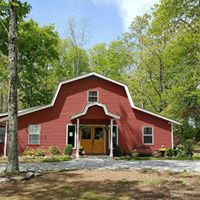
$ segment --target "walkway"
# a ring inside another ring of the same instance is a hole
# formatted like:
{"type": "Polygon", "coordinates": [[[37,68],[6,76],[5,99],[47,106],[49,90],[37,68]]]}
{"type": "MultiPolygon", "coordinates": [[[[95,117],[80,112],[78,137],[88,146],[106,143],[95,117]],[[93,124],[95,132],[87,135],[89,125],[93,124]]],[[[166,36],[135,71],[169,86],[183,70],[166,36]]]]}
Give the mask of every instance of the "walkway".
{"type": "MultiPolygon", "coordinates": [[[[200,161],[186,161],[178,160],[180,161],[172,160],[151,160],[137,161],[115,160],[110,158],[88,157],[90,158],[86,158],[74,159],[70,161],[61,162],[53,163],[34,163],[20,164],[20,171],[31,171],[42,170],[46,171],[51,170],[67,170],[96,169],[101,170],[106,169],[110,169],[114,170],[121,169],[143,169],[164,170],[177,171],[181,171],[200,172],[200,161]]],[[[4,171],[6,165],[4,164],[0,164],[0,172],[4,171]]]]}

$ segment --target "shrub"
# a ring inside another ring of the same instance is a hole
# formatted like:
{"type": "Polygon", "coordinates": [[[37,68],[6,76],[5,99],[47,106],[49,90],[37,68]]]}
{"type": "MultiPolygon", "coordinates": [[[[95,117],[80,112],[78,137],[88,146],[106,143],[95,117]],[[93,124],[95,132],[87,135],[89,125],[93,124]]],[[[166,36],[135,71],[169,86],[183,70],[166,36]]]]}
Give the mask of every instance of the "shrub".
{"type": "Polygon", "coordinates": [[[186,151],[184,147],[184,145],[180,144],[179,144],[176,149],[177,151],[177,157],[181,158],[186,157],[187,157],[186,154],[187,156],[186,151]]]}
{"type": "Polygon", "coordinates": [[[42,148],[39,148],[35,149],[35,155],[38,156],[45,156],[45,149],[41,147],[42,148]]]}
{"type": "Polygon", "coordinates": [[[118,157],[122,156],[122,152],[120,146],[119,145],[115,145],[113,149],[113,155],[114,157],[118,157]]]}
{"type": "Polygon", "coordinates": [[[144,153],[146,152],[139,152],[138,155],[140,157],[151,157],[152,155],[152,153],[148,152],[144,153]]]}
{"type": "Polygon", "coordinates": [[[177,155],[177,157],[181,158],[182,157],[192,157],[193,155],[194,143],[194,139],[190,139],[186,140],[183,144],[179,144],[176,149],[177,155]]]}
{"type": "Polygon", "coordinates": [[[168,148],[167,151],[167,156],[169,157],[173,157],[177,156],[177,153],[175,145],[173,148],[168,148]]]}
{"type": "Polygon", "coordinates": [[[50,154],[55,155],[60,155],[61,153],[60,149],[56,146],[49,146],[48,150],[50,154]]]}
{"type": "Polygon", "coordinates": [[[167,149],[167,156],[169,157],[173,157],[174,155],[173,150],[174,149],[171,148],[167,149]]]}
{"type": "Polygon", "coordinates": [[[70,156],[72,154],[73,148],[71,144],[69,144],[65,146],[64,150],[64,154],[70,156]]]}
{"type": "Polygon", "coordinates": [[[29,147],[26,147],[26,148],[23,153],[24,156],[35,156],[35,150],[29,147]]]}
{"type": "Polygon", "coordinates": [[[184,142],[184,146],[186,153],[186,157],[192,157],[193,155],[194,143],[194,139],[189,139],[184,142]]]}

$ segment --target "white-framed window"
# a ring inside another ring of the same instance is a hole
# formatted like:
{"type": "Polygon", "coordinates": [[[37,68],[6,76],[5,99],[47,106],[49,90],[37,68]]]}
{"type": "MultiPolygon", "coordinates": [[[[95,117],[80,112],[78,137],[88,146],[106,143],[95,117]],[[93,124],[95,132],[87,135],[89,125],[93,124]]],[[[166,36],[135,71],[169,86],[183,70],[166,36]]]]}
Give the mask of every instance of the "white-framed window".
{"type": "Polygon", "coordinates": [[[41,126],[39,125],[29,125],[28,130],[28,144],[40,144],[40,136],[41,126]]]}
{"type": "Polygon", "coordinates": [[[99,92],[94,90],[90,90],[89,92],[88,90],[88,103],[98,102],[99,100],[99,92]]]}
{"type": "Polygon", "coordinates": [[[0,127],[0,143],[4,143],[5,139],[5,127],[0,127]]]}
{"type": "MultiPolygon", "coordinates": [[[[118,125],[113,125],[113,147],[117,145],[118,145],[118,125]]],[[[109,127],[109,149],[110,147],[110,125],[109,127]]]]}
{"type": "Polygon", "coordinates": [[[153,142],[154,138],[153,135],[154,137],[153,127],[149,126],[145,126],[144,128],[143,126],[142,137],[143,144],[148,145],[153,145],[154,141],[153,142]]]}
{"type": "Polygon", "coordinates": [[[73,148],[76,148],[76,125],[70,124],[67,125],[66,138],[66,144],[71,144],[73,148]]]}

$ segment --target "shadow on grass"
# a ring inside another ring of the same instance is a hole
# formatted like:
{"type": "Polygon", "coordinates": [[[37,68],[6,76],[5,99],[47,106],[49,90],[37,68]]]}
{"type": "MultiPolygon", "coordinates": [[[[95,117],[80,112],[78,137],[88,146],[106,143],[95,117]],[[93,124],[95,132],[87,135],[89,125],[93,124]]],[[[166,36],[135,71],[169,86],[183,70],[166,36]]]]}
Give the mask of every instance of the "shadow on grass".
{"type": "Polygon", "coordinates": [[[197,198],[198,194],[194,194],[186,193],[183,198],[183,191],[190,191],[194,190],[193,186],[187,185],[180,180],[162,181],[160,187],[153,182],[148,182],[137,180],[132,181],[122,180],[112,180],[106,179],[102,181],[93,181],[87,180],[87,174],[73,173],[61,172],[63,173],[58,173],[46,174],[41,177],[32,180],[11,185],[3,186],[0,190],[1,197],[4,199],[12,199],[21,200],[25,199],[34,200],[39,200],[43,199],[47,200],[58,199],[91,199],[97,200],[126,199],[172,199],[171,191],[180,191],[181,196],[176,196],[175,200],[176,199],[193,199],[191,197],[197,198]]]}

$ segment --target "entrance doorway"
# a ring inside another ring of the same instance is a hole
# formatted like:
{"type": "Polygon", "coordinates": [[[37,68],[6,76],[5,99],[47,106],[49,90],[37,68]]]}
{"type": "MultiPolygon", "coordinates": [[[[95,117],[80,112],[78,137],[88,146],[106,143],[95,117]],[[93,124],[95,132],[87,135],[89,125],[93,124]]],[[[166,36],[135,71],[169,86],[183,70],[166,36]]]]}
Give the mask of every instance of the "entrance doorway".
{"type": "Polygon", "coordinates": [[[80,128],[80,143],[84,150],[86,154],[105,154],[106,151],[105,146],[106,132],[104,126],[84,126],[80,128]]]}

